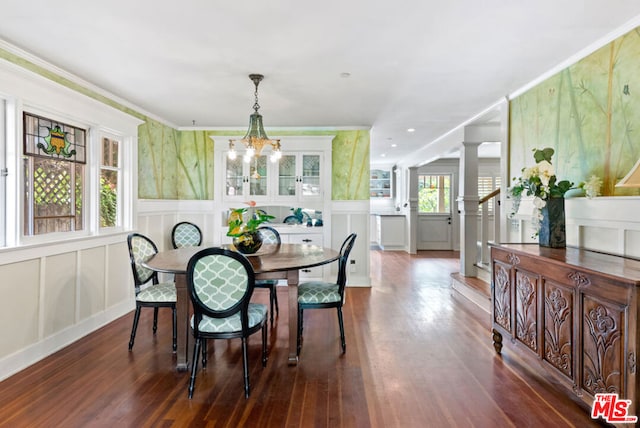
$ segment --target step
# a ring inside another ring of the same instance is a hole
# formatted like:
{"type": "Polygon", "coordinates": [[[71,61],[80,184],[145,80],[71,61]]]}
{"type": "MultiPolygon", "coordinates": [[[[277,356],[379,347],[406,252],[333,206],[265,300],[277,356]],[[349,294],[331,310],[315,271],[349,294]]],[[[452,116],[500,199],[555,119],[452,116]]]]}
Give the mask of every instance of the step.
{"type": "Polygon", "coordinates": [[[466,298],[478,306],[486,312],[490,314],[490,287],[489,283],[478,277],[466,277],[458,273],[451,274],[452,282],[452,288],[466,298]]]}
{"type": "Polygon", "coordinates": [[[479,263],[477,264],[476,265],[477,269],[476,276],[481,279],[485,282],[490,284],[491,280],[491,268],[489,264],[485,264],[479,263]]]}

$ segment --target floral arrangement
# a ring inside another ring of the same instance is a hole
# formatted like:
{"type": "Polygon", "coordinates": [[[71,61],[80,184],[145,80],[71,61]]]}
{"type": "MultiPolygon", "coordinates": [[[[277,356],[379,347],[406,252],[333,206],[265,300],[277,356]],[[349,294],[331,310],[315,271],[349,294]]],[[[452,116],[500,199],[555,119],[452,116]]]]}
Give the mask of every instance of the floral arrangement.
{"type": "Polygon", "coordinates": [[[513,178],[514,184],[509,190],[510,195],[515,201],[513,209],[512,216],[517,212],[522,195],[533,196],[534,211],[533,218],[534,227],[538,225],[542,217],[541,211],[546,205],[546,201],[551,198],[563,198],[566,192],[574,188],[574,183],[567,180],[558,181],[554,168],[551,162],[552,157],[555,152],[552,148],[546,148],[542,149],[533,149],[536,165],[522,168],[520,177],[513,178]]]}
{"type": "Polygon", "coordinates": [[[602,180],[593,174],[586,182],[581,185],[585,192],[585,196],[590,199],[600,195],[600,191],[602,184],[602,180]]]}
{"type": "Polygon", "coordinates": [[[553,148],[545,148],[543,149],[534,149],[534,158],[537,165],[522,168],[522,177],[514,178],[515,184],[511,188],[511,195],[517,198],[521,197],[522,193],[526,191],[526,196],[533,196],[540,201],[533,203],[540,208],[545,206],[544,201],[550,198],[561,198],[569,190],[573,188],[574,184],[567,180],[558,181],[553,167],[551,163],[551,159],[554,153],[553,148]]]}
{"type": "Polygon", "coordinates": [[[255,232],[262,223],[267,222],[275,218],[275,217],[267,214],[261,210],[257,210],[249,220],[245,222],[243,217],[249,208],[240,208],[231,210],[228,220],[228,228],[227,236],[234,237],[239,237],[248,232],[255,232]]]}

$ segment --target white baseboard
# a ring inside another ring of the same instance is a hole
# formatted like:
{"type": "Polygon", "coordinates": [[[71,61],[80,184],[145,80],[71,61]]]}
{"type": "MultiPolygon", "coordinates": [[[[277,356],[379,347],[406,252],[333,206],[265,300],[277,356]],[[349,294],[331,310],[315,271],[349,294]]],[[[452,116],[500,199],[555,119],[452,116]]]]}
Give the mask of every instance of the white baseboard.
{"type": "MultiPolygon", "coordinates": [[[[106,310],[82,321],[70,327],[44,339],[41,341],[21,349],[17,352],[0,359],[0,381],[5,379],[39,361],[87,335],[133,310],[136,307],[132,301],[125,301],[113,306],[106,310]]],[[[121,346],[126,346],[126,343],[122,343],[121,346]]]]}
{"type": "Polygon", "coordinates": [[[348,278],[347,287],[371,287],[371,280],[369,276],[358,275],[352,274],[347,274],[348,278]]]}

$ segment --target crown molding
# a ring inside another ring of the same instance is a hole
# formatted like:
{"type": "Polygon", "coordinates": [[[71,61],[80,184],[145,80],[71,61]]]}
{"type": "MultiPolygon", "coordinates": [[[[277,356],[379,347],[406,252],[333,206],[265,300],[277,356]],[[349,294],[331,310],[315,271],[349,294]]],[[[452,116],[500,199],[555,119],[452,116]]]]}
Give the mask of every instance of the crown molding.
{"type": "Polygon", "coordinates": [[[139,119],[149,118],[162,123],[173,128],[177,128],[176,125],[147,111],[140,107],[96,85],[85,80],[80,77],[44,60],[35,55],[5,41],[0,38],[0,58],[26,74],[35,74],[42,78],[49,80],[73,90],[77,90],[72,86],[76,85],[89,92],[84,94],[100,102],[102,97],[110,100],[122,108],[111,106],[125,112],[127,108],[140,116],[139,119]],[[56,80],[49,77],[44,72],[52,73],[67,82],[71,83],[71,85],[56,80]],[[11,56],[16,57],[25,62],[25,64],[12,60],[11,56]],[[2,55],[2,51],[3,51],[10,55],[2,55]]]}

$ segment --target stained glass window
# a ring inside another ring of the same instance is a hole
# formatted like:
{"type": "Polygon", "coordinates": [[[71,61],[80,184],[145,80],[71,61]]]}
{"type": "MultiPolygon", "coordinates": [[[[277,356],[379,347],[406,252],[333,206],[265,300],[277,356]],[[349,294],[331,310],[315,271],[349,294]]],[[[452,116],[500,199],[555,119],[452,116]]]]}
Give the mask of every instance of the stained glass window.
{"type": "Polygon", "coordinates": [[[24,113],[24,154],[36,156],[63,159],[71,162],[86,163],[86,130],[66,124],[27,113],[24,113]]]}
{"type": "Polygon", "coordinates": [[[75,231],[83,229],[83,212],[84,180],[86,156],[86,130],[24,112],[24,150],[23,157],[25,188],[24,201],[24,232],[25,236],[57,232],[75,231]]]}

